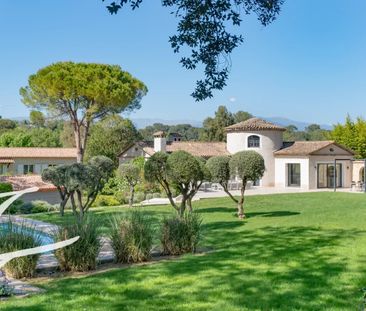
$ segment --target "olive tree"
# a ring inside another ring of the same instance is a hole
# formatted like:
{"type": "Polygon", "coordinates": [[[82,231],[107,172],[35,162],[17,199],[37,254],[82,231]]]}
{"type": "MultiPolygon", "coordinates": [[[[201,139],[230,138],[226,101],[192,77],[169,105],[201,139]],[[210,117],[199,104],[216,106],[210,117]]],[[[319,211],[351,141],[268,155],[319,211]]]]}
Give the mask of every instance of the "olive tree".
{"type": "Polygon", "coordinates": [[[66,177],[66,173],[69,167],[68,165],[59,165],[61,166],[49,167],[42,172],[42,179],[43,181],[52,183],[57,189],[61,198],[60,206],[59,210],[61,216],[64,216],[64,213],[65,207],[69,199],[71,194],[69,190],[68,183],[68,181],[66,177]]]}
{"type": "Polygon", "coordinates": [[[196,174],[193,176],[190,187],[191,185],[192,192],[188,199],[187,200],[187,204],[189,211],[193,212],[192,204],[192,200],[193,198],[197,193],[201,186],[204,181],[207,181],[211,179],[211,176],[209,171],[206,166],[206,162],[203,158],[199,157],[195,157],[198,162],[200,167],[200,171],[196,174]]]}
{"type": "Polygon", "coordinates": [[[112,114],[120,113],[124,111],[129,111],[140,108],[140,100],[147,92],[146,86],[127,72],[121,70],[121,66],[89,63],[59,62],[40,69],[37,73],[30,76],[28,80],[28,85],[20,89],[20,93],[24,104],[32,108],[43,109],[57,117],[69,120],[72,126],[77,150],[77,163],[83,162],[85,152],[91,124],[96,120],[112,114]]]}
{"type": "Polygon", "coordinates": [[[240,219],[245,218],[244,209],[244,196],[246,185],[248,181],[255,181],[259,179],[263,176],[265,170],[265,166],[263,157],[258,153],[254,151],[244,151],[236,153],[232,156],[229,162],[230,172],[232,176],[237,176],[241,181],[240,193],[240,197],[237,203],[238,209],[238,215],[240,219]]]}
{"type": "Polygon", "coordinates": [[[125,163],[120,165],[117,172],[118,176],[127,182],[130,188],[129,205],[131,208],[133,205],[134,199],[135,187],[141,180],[141,171],[140,167],[132,162],[128,162],[130,163],[125,163]]]}
{"type": "Polygon", "coordinates": [[[230,171],[229,163],[230,161],[230,157],[228,156],[215,156],[217,157],[212,157],[207,161],[206,166],[209,172],[210,172],[211,180],[212,182],[219,183],[223,188],[223,189],[228,195],[235,203],[238,203],[238,201],[230,192],[228,188],[230,179],[231,178],[230,171]]]}
{"type": "Polygon", "coordinates": [[[80,163],[76,163],[69,165],[65,165],[61,167],[51,168],[47,168],[42,175],[43,180],[53,183],[58,189],[62,200],[60,205],[64,207],[69,199],[70,199],[74,216],[81,222],[86,212],[87,212],[94,202],[97,196],[103,188],[108,179],[113,175],[114,165],[112,160],[104,156],[98,156],[90,159],[90,161],[86,164],[80,163]]]}
{"type": "Polygon", "coordinates": [[[162,187],[166,193],[169,200],[174,209],[178,212],[180,216],[183,216],[188,204],[191,210],[191,200],[197,192],[200,185],[203,181],[205,175],[203,171],[202,172],[203,167],[197,158],[184,151],[176,151],[169,155],[161,152],[157,152],[146,161],[144,168],[145,180],[153,182],[158,182],[162,187]],[[173,188],[181,197],[180,203],[176,202],[173,197],[173,188]]]}

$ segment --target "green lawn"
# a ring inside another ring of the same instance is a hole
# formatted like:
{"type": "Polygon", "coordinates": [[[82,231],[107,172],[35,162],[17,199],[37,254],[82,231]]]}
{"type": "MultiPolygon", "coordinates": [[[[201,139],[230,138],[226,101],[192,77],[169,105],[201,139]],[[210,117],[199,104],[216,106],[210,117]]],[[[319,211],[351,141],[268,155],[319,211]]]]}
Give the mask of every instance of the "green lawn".
{"type": "MultiPolygon", "coordinates": [[[[366,286],[366,196],[362,194],[330,193],[321,193],[257,196],[247,197],[247,220],[241,221],[235,218],[235,207],[229,199],[202,200],[195,206],[204,218],[204,238],[202,245],[214,248],[214,252],[201,255],[186,255],[179,259],[146,266],[115,270],[88,277],[57,279],[41,285],[47,290],[44,294],[24,299],[13,299],[0,303],[0,310],[207,310],[359,310],[362,294],[359,289],[366,286]]],[[[93,210],[100,219],[102,233],[107,231],[108,217],[113,212],[122,212],[122,207],[93,210]]],[[[144,208],[156,218],[171,211],[171,206],[144,208]]],[[[58,223],[61,219],[56,215],[40,215],[36,218],[58,223]]]]}

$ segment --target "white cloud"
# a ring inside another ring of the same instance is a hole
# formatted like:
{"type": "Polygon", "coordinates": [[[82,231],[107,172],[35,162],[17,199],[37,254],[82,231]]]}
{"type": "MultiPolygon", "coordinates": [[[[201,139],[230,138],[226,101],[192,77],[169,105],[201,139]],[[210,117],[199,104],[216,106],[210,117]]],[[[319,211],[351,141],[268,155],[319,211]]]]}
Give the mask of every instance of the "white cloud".
{"type": "Polygon", "coordinates": [[[235,102],[236,101],[236,97],[230,97],[229,100],[231,102],[235,102]]]}

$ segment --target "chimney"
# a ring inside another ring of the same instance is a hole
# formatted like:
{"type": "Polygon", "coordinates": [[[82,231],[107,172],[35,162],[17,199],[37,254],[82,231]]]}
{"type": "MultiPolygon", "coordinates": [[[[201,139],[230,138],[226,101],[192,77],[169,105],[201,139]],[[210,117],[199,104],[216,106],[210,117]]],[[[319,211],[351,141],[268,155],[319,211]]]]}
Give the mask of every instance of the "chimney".
{"type": "Polygon", "coordinates": [[[166,152],[166,135],[163,131],[159,131],[153,134],[154,138],[154,151],[157,152],[166,152]]]}

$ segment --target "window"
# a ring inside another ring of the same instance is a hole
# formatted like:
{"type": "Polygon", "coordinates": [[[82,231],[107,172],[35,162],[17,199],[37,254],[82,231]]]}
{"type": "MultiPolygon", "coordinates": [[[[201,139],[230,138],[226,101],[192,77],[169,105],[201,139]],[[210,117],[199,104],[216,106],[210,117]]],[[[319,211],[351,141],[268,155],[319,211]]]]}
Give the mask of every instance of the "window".
{"type": "Polygon", "coordinates": [[[252,135],[248,137],[248,148],[259,148],[260,146],[260,137],[256,135],[252,135]]]}
{"type": "Polygon", "coordinates": [[[23,173],[24,175],[29,174],[30,174],[34,173],[34,165],[23,165],[23,173]]]}
{"type": "Polygon", "coordinates": [[[7,172],[7,165],[3,164],[0,164],[0,175],[5,175],[7,172]]]}
{"type": "Polygon", "coordinates": [[[288,181],[287,185],[290,187],[299,187],[301,184],[301,168],[299,163],[289,163],[291,164],[287,164],[288,172],[288,181]]]}

